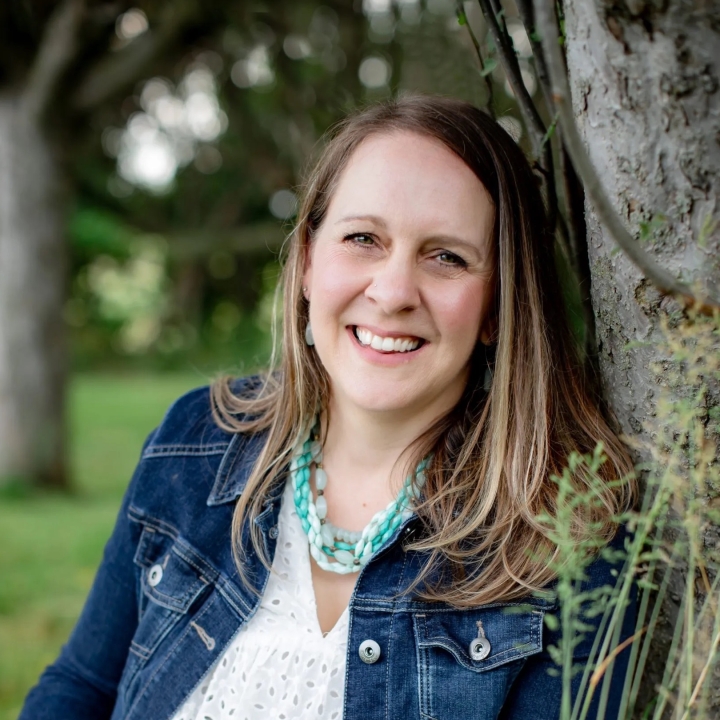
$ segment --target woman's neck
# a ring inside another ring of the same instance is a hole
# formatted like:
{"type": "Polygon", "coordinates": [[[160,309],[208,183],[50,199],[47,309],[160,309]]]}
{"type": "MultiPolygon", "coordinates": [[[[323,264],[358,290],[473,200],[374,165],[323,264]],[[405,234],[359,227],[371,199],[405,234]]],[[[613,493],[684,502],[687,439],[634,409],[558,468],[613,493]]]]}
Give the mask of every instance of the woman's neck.
{"type": "Polygon", "coordinates": [[[323,463],[328,473],[329,480],[338,490],[382,496],[384,500],[392,499],[400,489],[409,469],[403,454],[446,410],[421,413],[409,413],[405,416],[396,413],[378,412],[369,412],[361,408],[331,399],[329,412],[324,420],[327,424],[324,429],[323,463]]]}

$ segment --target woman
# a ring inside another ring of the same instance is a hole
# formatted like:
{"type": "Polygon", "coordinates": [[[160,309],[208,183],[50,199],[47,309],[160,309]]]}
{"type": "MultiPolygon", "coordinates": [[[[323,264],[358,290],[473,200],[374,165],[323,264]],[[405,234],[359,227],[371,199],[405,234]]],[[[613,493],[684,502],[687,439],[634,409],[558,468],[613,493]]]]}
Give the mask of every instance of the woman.
{"type": "MultiPolygon", "coordinates": [[[[562,472],[571,451],[590,452],[602,441],[607,457],[593,488],[597,502],[576,513],[572,530],[579,543],[594,534],[598,546],[614,536],[613,517],[631,501],[632,485],[615,482],[629,471],[628,458],[582,380],[565,315],[542,202],[526,159],[508,135],[483,112],[458,100],[408,97],[369,108],[340,124],[308,180],[283,274],[283,342],[273,370],[264,377],[221,383],[180,398],[147,441],[83,614],[66,648],[30,694],[21,718],[174,718],[475,718],[546,719],[559,717],[562,687],[548,649],[560,639],[542,620],[559,609],[551,593],[555,548],[540,514],[554,515],[557,489],[550,476],[562,472]]],[[[612,582],[613,567],[596,558],[587,572],[586,590],[612,582]]],[[[622,653],[616,663],[607,718],[617,712],[625,660],[622,653]]],[[[595,631],[574,645],[575,662],[587,661],[595,631]]],[[[592,480],[576,473],[578,493],[592,480]]],[[[573,681],[573,693],[580,692],[580,673],[573,681]]]]}

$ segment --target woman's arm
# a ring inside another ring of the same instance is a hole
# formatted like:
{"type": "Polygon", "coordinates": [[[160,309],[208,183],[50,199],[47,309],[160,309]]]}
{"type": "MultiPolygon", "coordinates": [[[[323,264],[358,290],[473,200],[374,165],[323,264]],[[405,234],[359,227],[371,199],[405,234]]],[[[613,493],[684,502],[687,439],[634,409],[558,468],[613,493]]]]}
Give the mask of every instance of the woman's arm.
{"type": "MultiPolygon", "coordinates": [[[[562,627],[552,631],[546,626],[543,631],[543,652],[529,658],[513,684],[498,720],[560,720],[563,685],[559,667],[553,660],[547,648],[551,646],[558,647],[562,636],[562,627]]],[[[610,562],[601,557],[595,560],[586,568],[585,577],[578,590],[584,597],[603,588],[608,588],[609,595],[615,596],[610,589],[622,582],[624,547],[630,536],[622,525],[609,547],[616,559],[610,562]]],[[[584,602],[579,618],[586,628],[573,648],[573,666],[580,670],[572,677],[571,692],[573,704],[580,693],[584,670],[588,663],[600,628],[603,612],[597,613],[597,605],[601,600],[584,602]]],[[[631,648],[630,645],[618,654],[611,670],[610,686],[604,713],[598,715],[603,685],[602,679],[598,684],[593,694],[586,720],[618,720],[631,648]]],[[[635,631],[637,611],[637,587],[633,582],[628,603],[623,616],[619,644],[631,637],[635,631]]]]}
{"type": "MultiPolygon", "coordinates": [[[[137,531],[130,523],[127,511],[139,473],[137,469],[120,508],[113,533],[104,550],[104,556],[78,622],[68,642],[63,648],[58,659],[44,671],[37,685],[30,692],[18,720],[101,720],[111,716],[115,702],[117,687],[125,665],[131,640],[135,632],[138,621],[138,582],[133,559],[138,540],[137,531]]],[[[151,441],[152,433],[144,447],[151,441]]]]}
{"type": "MultiPolygon", "coordinates": [[[[514,682],[498,720],[559,720],[561,716],[562,680],[559,674],[559,669],[547,652],[547,650],[529,659],[514,682]]],[[[586,720],[618,720],[630,650],[629,646],[619,654],[614,664],[610,681],[610,688],[604,714],[598,715],[600,698],[603,682],[599,683],[594,693],[586,720]]],[[[584,668],[588,661],[587,648],[592,642],[592,636],[588,642],[583,641],[576,650],[573,657],[573,664],[577,667],[584,668]]],[[[631,636],[634,629],[634,614],[632,606],[626,614],[623,630],[623,638],[631,636]]],[[[582,669],[573,677],[571,690],[572,700],[571,707],[579,693],[583,674],[582,669]]],[[[558,638],[552,633],[554,637],[549,639],[549,643],[557,642],[558,638]]]]}

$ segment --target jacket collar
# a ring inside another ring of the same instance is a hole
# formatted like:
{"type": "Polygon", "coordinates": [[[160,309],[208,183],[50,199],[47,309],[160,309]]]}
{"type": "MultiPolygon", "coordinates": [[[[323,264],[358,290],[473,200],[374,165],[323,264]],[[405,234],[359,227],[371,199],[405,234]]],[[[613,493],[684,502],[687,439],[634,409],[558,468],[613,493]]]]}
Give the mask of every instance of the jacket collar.
{"type": "Polygon", "coordinates": [[[243,491],[252,470],[266,441],[267,433],[253,434],[234,434],[224,454],[218,469],[213,486],[207,501],[207,506],[214,506],[235,501],[243,491]]]}

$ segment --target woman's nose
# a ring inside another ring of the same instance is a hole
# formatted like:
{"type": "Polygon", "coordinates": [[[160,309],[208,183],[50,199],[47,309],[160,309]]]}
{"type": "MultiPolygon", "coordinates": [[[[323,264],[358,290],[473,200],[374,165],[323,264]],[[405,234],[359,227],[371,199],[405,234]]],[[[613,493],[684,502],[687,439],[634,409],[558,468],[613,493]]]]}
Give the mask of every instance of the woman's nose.
{"type": "Polygon", "coordinates": [[[415,263],[403,258],[389,258],[383,263],[376,267],[364,295],[377,304],[384,313],[389,315],[417,308],[420,303],[420,294],[417,282],[415,263]]]}

